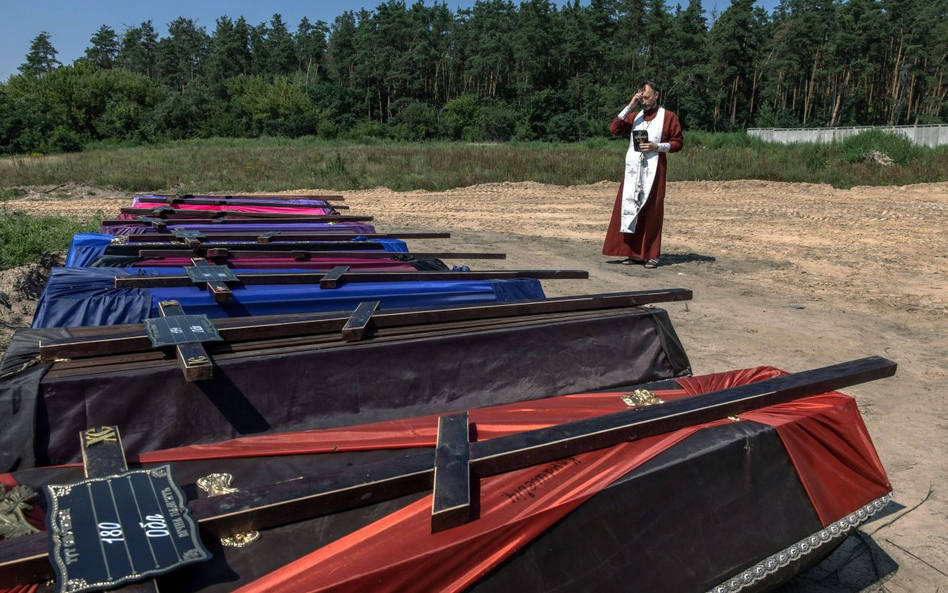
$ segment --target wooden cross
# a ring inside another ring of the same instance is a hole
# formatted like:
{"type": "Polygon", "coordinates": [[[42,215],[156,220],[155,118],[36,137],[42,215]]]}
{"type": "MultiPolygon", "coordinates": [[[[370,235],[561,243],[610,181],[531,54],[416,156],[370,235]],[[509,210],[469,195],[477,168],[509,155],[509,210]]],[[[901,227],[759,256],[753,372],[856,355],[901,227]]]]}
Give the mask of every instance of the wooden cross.
{"type": "Polygon", "coordinates": [[[174,237],[184,243],[186,243],[193,249],[201,245],[201,242],[207,238],[205,236],[201,231],[177,228],[175,228],[170,231],[174,237]]]}
{"type": "MultiPolygon", "coordinates": [[[[304,261],[316,259],[341,258],[368,259],[383,259],[408,258],[416,260],[433,259],[457,259],[506,260],[506,253],[466,252],[397,252],[358,250],[352,251],[347,250],[343,251],[313,250],[303,249],[246,250],[239,247],[208,247],[191,248],[190,253],[196,257],[221,258],[291,258],[304,261]]],[[[189,254],[187,251],[176,249],[140,249],[137,256],[145,259],[181,257],[189,254]]]]}
{"type": "MultiPolygon", "coordinates": [[[[279,284],[319,284],[324,288],[333,288],[341,285],[340,278],[345,274],[345,282],[416,282],[439,281],[497,280],[505,279],[526,278],[545,280],[563,280],[588,279],[589,275],[586,270],[507,270],[485,271],[414,271],[410,272],[390,271],[348,271],[348,266],[341,266],[328,272],[277,272],[234,275],[240,283],[246,285],[279,284]]],[[[121,288],[183,287],[191,285],[196,282],[190,275],[123,276],[116,277],[114,287],[121,288]]]]}
{"type": "Polygon", "coordinates": [[[280,231],[268,231],[261,234],[257,237],[257,243],[264,244],[271,243],[272,239],[280,235],[280,231]]]}
{"type": "MultiPolygon", "coordinates": [[[[202,343],[198,342],[183,342],[174,345],[178,363],[187,382],[191,382],[211,379],[213,375],[213,364],[202,343]]],[[[178,301],[171,300],[159,302],[159,312],[163,318],[184,316],[185,312],[178,301]]]]}
{"type": "Polygon", "coordinates": [[[341,331],[341,334],[344,341],[358,341],[364,339],[367,332],[369,323],[375,312],[380,308],[380,301],[369,301],[360,303],[352,313],[341,331]]]}
{"type": "Polygon", "coordinates": [[[238,277],[226,266],[212,264],[205,259],[196,257],[190,260],[194,269],[187,269],[188,277],[196,284],[205,284],[207,291],[216,303],[224,303],[232,301],[234,295],[226,283],[238,281],[238,277]]]}
{"type": "MultiPolygon", "coordinates": [[[[303,230],[289,231],[283,231],[273,230],[262,233],[258,231],[236,231],[230,232],[222,231],[202,231],[208,241],[240,241],[268,243],[278,239],[281,243],[292,241],[314,242],[331,241],[350,241],[359,237],[364,237],[368,240],[385,238],[392,239],[450,239],[452,234],[444,232],[402,233],[371,233],[307,231],[303,230]]],[[[130,243],[147,242],[151,243],[172,240],[170,234],[142,234],[126,236],[126,241],[130,243]]],[[[184,229],[188,227],[174,227],[184,229]]]]}
{"type": "MultiPolygon", "coordinates": [[[[387,311],[379,314],[374,309],[362,332],[363,337],[370,329],[413,327],[437,323],[502,320],[518,317],[608,310],[661,303],[686,301],[692,299],[692,291],[685,289],[667,289],[551,298],[540,300],[387,311]]],[[[342,332],[356,314],[309,313],[304,314],[218,319],[211,321],[225,342],[235,342],[305,335],[312,335],[342,332]]],[[[153,345],[138,325],[105,333],[98,330],[92,335],[41,341],[39,348],[41,360],[45,362],[140,352],[151,349],[153,345]]]]}

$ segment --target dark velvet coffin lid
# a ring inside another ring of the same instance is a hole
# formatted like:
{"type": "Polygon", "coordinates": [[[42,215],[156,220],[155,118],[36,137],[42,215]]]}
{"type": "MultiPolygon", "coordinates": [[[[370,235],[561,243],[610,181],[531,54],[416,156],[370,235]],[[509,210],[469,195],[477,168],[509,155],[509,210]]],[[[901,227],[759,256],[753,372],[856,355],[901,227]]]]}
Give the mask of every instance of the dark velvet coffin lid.
{"type": "Polygon", "coordinates": [[[18,366],[35,358],[38,340],[69,336],[68,330],[20,330],[5,355],[0,384],[0,410],[7,419],[7,428],[0,436],[0,471],[79,461],[77,433],[91,426],[120,425],[126,450],[131,455],[146,451],[216,441],[252,434],[335,427],[453,411],[682,376],[690,373],[686,356],[664,309],[630,308],[602,312],[567,321],[502,324],[495,329],[374,338],[354,344],[288,347],[228,354],[211,354],[215,362],[214,379],[187,384],[173,358],[144,365],[116,365],[115,370],[62,373],[44,363],[16,372],[18,366]]]}

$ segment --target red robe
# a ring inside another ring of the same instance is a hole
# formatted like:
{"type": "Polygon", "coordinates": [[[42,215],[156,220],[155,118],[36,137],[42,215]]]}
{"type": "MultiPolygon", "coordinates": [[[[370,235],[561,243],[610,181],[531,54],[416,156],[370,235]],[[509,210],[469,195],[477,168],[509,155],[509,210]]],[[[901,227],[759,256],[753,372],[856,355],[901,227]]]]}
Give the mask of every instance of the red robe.
{"type": "MultiPolygon", "coordinates": [[[[624,179],[623,175],[602,250],[603,255],[629,257],[645,260],[658,259],[660,254],[667,162],[666,153],[660,153],[655,178],[648,199],[638,215],[635,232],[631,234],[620,232],[621,205],[624,179]]],[[[665,109],[664,124],[660,141],[670,143],[670,152],[680,151],[684,141],[679,120],[675,113],[665,109]]],[[[617,118],[610,124],[610,133],[629,138],[633,127],[632,123],[638,115],[637,111],[628,115],[625,120],[617,118]]],[[[656,109],[645,113],[644,120],[651,121],[658,114],[656,109]]]]}

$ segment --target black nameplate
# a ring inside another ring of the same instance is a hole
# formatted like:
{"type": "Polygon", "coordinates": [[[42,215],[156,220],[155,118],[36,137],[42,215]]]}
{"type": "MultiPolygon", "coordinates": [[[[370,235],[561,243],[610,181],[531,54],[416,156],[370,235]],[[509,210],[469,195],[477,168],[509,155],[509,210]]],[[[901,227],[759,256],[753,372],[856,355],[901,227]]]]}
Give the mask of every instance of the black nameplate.
{"type": "Polygon", "coordinates": [[[59,593],[75,593],[108,588],[162,574],[184,565],[208,560],[211,556],[200,540],[196,523],[189,513],[183,492],[173,481],[169,465],[145,470],[135,470],[101,478],[90,478],[71,485],[47,485],[46,490],[48,502],[47,529],[49,533],[50,558],[57,575],[57,585],[59,593]]]}
{"type": "Polygon", "coordinates": [[[228,266],[220,265],[196,265],[187,267],[186,271],[192,282],[239,282],[239,279],[228,266]]]}
{"type": "Polygon", "coordinates": [[[213,341],[224,341],[217,329],[206,315],[173,315],[165,317],[145,319],[144,324],[149,339],[154,348],[191,343],[197,343],[213,341]]]}
{"type": "Polygon", "coordinates": [[[190,241],[197,240],[203,240],[207,237],[200,231],[178,227],[171,229],[171,233],[174,237],[190,241]]]}

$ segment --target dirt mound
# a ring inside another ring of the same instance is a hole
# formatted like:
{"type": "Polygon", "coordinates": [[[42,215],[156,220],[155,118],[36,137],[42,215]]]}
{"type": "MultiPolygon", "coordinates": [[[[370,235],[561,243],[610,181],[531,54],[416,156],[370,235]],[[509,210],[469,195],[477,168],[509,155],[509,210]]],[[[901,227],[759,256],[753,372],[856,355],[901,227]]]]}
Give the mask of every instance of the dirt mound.
{"type": "Polygon", "coordinates": [[[62,254],[51,254],[43,258],[40,262],[0,271],[0,355],[4,351],[14,331],[19,328],[28,327],[31,323],[37,300],[42,293],[48,279],[51,267],[64,264],[62,254]]]}
{"type": "Polygon", "coordinates": [[[108,215],[117,214],[120,208],[129,204],[133,194],[108,188],[103,188],[70,183],[51,186],[36,186],[17,188],[10,188],[16,192],[16,196],[3,202],[3,206],[13,210],[21,211],[34,215],[53,215],[66,216],[79,220],[89,220],[99,211],[108,215]]]}

